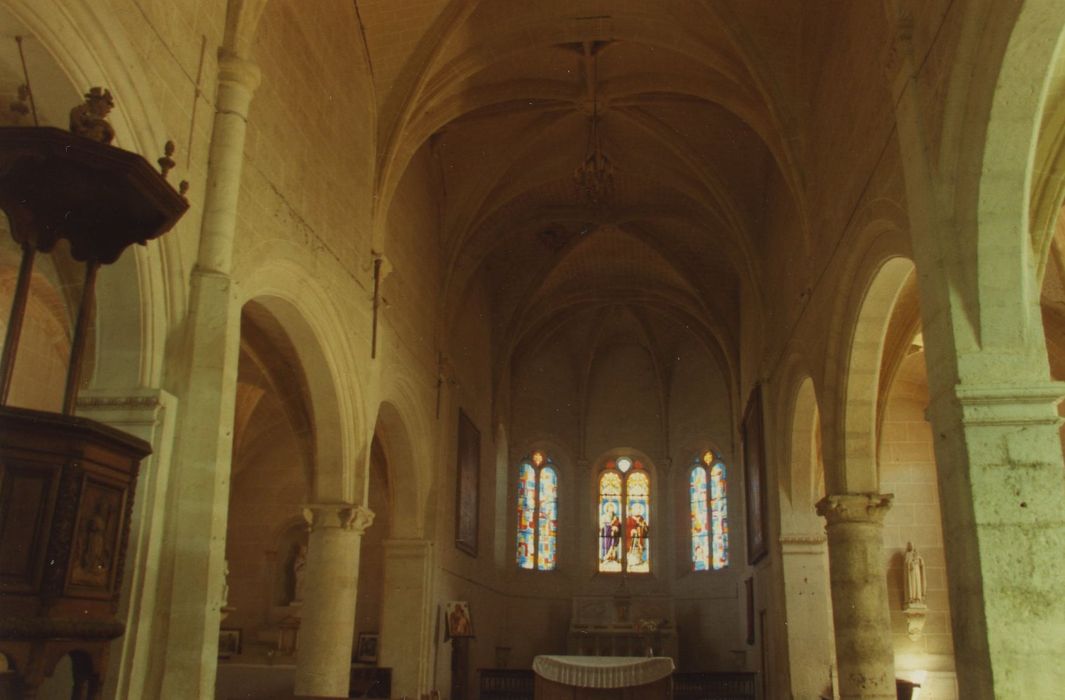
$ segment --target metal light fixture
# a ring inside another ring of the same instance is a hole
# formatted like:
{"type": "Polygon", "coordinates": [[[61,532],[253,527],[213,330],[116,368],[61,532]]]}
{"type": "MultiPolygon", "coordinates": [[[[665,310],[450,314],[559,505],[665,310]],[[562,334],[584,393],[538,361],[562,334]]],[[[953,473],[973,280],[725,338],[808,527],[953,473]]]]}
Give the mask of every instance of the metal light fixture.
{"type": "Polygon", "coordinates": [[[599,208],[608,202],[614,195],[614,166],[608,157],[602,152],[599,126],[597,88],[597,55],[593,64],[592,99],[593,109],[589,127],[584,159],[574,172],[574,180],[578,196],[594,208],[599,208]]]}

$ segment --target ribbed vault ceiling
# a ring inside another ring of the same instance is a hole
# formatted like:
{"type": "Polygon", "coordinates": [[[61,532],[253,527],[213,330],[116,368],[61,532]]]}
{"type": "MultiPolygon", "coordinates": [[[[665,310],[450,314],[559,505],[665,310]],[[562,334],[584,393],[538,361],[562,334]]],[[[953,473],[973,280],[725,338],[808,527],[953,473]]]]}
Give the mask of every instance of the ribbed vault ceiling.
{"type": "MultiPolygon", "coordinates": [[[[382,32],[394,32],[399,25],[385,18],[385,3],[360,2],[375,76],[378,103],[380,204],[388,208],[400,179],[418,151],[427,151],[439,174],[446,307],[453,321],[475,281],[492,289],[492,323],[498,364],[509,364],[515,350],[537,335],[551,333],[591,310],[619,304],[657,324],[673,324],[703,340],[727,365],[736,366],[740,299],[758,289],[761,273],[766,192],[800,192],[787,117],[774,97],[764,60],[757,56],[728,3],[696,0],[611,2],[595,1],[518,3],[503,0],[460,3],[404,3],[408,62],[400,66],[384,45],[382,32]],[[615,194],[605,205],[591,205],[574,186],[573,173],[585,156],[592,111],[599,114],[602,150],[614,164],[615,194]]],[[[771,16],[777,3],[761,3],[764,15],[771,16]]],[[[787,31],[782,9],[775,30],[787,31]]],[[[801,219],[802,202],[790,205],[801,219]]]]}

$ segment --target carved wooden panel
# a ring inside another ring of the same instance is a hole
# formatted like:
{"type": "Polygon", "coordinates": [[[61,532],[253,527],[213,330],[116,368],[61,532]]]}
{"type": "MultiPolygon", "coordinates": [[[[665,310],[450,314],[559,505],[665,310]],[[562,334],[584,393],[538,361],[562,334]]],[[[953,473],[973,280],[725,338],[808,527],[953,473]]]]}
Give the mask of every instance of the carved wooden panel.
{"type": "Polygon", "coordinates": [[[38,590],[51,511],[54,505],[58,485],[57,470],[52,466],[29,461],[6,458],[0,461],[0,591],[7,593],[31,593],[38,590]]]}

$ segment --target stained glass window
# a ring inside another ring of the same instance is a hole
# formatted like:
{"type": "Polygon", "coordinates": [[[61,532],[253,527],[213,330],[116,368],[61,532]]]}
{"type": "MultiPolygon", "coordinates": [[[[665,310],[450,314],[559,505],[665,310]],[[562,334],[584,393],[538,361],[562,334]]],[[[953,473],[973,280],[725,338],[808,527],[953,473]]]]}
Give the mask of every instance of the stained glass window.
{"type": "Polygon", "coordinates": [[[690,508],[691,560],[693,571],[718,570],[728,566],[728,534],[726,480],[726,467],[712,452],[707,451],[697,460],[690,473],[689,484],[690,508]]]}
{"type": "Polygon", "coordinates": [[[553,570],[556,565],[557,522],[558,506],[557,499],[558,485],[557,474],[554,468],[545,465],[540,471],[539,491],[537,567],[541,570],[553,570]]]}
{"type": "Polygon", "coordinates": [[[691,554],[693,571],[704,571],[710,569],[710,545],[709,530],[710,526],[708,508],[707,477],[707,469],[700,464],[692,469],[689,482],[691,529],[691,554]]]}
{"type": "Polygon", "coordinates": [[[557,563],[558,474],[551,461],[540,452],[536,452],[519,465],[517,504],[518,518],[517,525],[516,562],[520,568],[530,570],[553,570],[557,563]]]}
{"type": "Polygon", "coordinates": [[[649,547],[650,513],[650,478],[640,462],[627,457],[622,457],[611,462],[601,474],[599,481],[598,523],[599,557],[598,571],[606,573],[615,573],[626,571],[632,573],[648,573],[650,569],[649,547]]]}

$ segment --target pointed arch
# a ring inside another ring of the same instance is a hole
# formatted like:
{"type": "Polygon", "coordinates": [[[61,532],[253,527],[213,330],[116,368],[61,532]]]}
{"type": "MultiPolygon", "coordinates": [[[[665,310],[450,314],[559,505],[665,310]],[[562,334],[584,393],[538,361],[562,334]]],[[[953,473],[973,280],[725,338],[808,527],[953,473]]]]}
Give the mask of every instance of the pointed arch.
{"type": "Polygon", "coordinates": [[[843,466],[841,493],[872,493],[878,490],[878,477],[876,457],[877,411],[882,361],[886,336],[892,312],[904,285],[914,269],[913,261],[896,255],[873,266],[873,275],[862,291],[848,350],[842,398],[843,433],[841,437],[843,466]]]}

